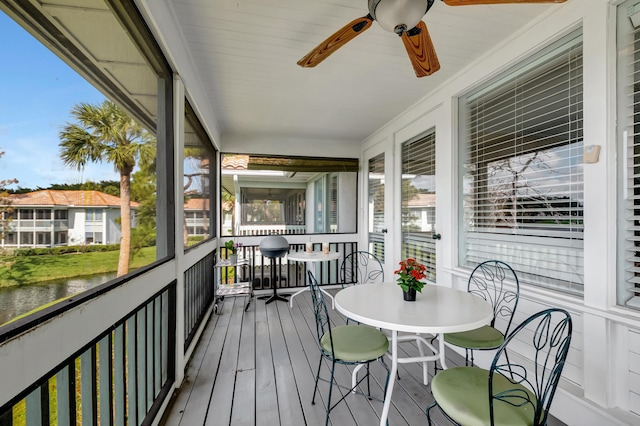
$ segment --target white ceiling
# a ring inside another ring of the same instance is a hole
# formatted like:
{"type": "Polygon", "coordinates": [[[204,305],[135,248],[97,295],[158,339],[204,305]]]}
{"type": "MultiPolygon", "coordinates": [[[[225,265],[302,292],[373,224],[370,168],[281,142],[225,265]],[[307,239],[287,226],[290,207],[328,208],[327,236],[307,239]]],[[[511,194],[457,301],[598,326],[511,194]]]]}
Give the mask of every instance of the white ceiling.
{"type": "Polygon", "coordinates": [[[430,77],[416,78],[401,41],[395,34],[384,32],[375,21],[371,28],[348,43],[315,68],[301,68],[295,63],[319,43],[352,20],[367,15],[367,0],[168,0],[184,35],[191,56],[213,108],[221,136],[239,137],[255,135],[359,142],[443,83],[447,79],[547,10],[559,6],[552,4],[516,4],[451,7],[438,0],[423,19],[429,29],[442,68],[430,77]]]}

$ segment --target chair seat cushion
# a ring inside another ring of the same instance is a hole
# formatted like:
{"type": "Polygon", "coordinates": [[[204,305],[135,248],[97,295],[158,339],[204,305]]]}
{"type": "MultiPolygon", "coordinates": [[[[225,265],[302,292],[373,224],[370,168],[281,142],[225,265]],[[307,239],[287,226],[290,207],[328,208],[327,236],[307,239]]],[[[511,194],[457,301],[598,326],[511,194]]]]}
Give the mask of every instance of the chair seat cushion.
{"type": "MultiPolygon", "coordinates": [[[[353,362],[375,360],[387,352],[389,344],[388,338],[379,330],[365,325],[345,325],[332,328],[331,330],[334,348],[335,353],[333,355],[336,359],[348,362],[353,362]]],[[[331,353],[331,345],[328,331],[321,337],[321,346],[326,352],[331,353]]]]}
{"type": "Polygon", "coordinates": [[[457,346],[470,349],[489,349],[498,348],[504,341],[504,336],[500,331],[490,326],[482,326],[482,327],[469,331],[454,333],[445,333],[444,338],[445,342],[457,346]]]}
{"type": "MultiPolygon", "coordinates": [[[[490,425],[490,412],[488,394],[488,382],[489,374],[487,370],[476,367],[456,367],[439,372],[433,379],[431,385],[432,393],[437,403],[444,412],[459,424],[465,426],[490,425]]],[[[527,398],[535,404],[536,399],[533,393],[523,386],[512,382],[502,374],[495,373],[493,383],[494,394],[510,390],[515,390],[511,398],[506,398],[509,402],[494,399],[494,425],[500,426],[532,425],[536,407],[531,403],[525,403],[527,398]]]]}

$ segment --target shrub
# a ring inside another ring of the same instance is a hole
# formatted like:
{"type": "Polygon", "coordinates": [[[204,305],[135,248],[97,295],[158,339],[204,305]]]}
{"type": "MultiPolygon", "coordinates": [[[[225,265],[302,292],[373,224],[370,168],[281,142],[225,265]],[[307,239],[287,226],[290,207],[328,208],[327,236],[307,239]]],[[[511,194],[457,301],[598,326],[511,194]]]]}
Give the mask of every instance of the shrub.
{"type": "Polygon", "coordinates": [[[31,256],[54,255],[69,254],[78,253],[99,252],[115,251],[119,250],[119,244],[104,245],[96,244],[94,245],[59,246],[55,247],[39,248],[32,248],[14,249],[12,254],[8,254],[6,255],[23,256],[31,256]]]}

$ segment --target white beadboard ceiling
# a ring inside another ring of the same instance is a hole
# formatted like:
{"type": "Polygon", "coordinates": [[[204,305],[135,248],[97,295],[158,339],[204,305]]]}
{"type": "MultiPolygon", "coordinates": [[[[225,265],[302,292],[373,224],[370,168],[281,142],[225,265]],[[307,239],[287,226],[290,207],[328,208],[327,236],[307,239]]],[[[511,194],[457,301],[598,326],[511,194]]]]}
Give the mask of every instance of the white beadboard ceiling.
{"type": "Polygon", "coordinates": [[[348,43],[315,68],[301,68],[295,63],[319,43],[352,20],[367,15],[367,0],[167,0],[179,25],[214,112],[221,136],[247,137],[258,136],[297,138],[303,143],[304,139],[326,139],[358,143],[476,59],[550,8],[561,7],[556,4],[516,4],[451,7],[438,0],[423,19],[429,29],[442,68],[430,77],[416,78],[401,41],[396,35],[382,30],[375,21],[371,28],[348,43]]]}

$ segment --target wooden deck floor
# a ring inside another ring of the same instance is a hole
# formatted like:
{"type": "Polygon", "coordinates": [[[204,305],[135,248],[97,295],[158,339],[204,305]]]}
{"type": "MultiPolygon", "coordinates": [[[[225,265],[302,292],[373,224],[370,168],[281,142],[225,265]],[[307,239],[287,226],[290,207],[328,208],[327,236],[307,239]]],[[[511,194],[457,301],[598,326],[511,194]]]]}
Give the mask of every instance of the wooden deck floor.
{"type": "MultiPolygon", "coordinates": [[[[315,406],[311,404],[315,373],[319,359],[310,294],[306,292],[294,298],[292,310],[287,303],[278,301],[267,305],[262,300],[254,300],[248,311],[244,311],[245,297],[226,298],[221,314],[212,316],[190,361],[184,382],[162,424],[189,426],[199,425],[268,426],[309,426],[324,425],[326,398],[329,384],[320,382],[315,406]]],[[[425,407],[433,400],[428,387],[422,384],[422,370],[418,364],[401,364],[399,368],[400,380],[396,381],[389,418],[389,425],[426,425],[425,407]]],[[[331,424],[335,426],[370,426],[378,424],[382,403],[351,394],[330,413],[331,424]]],[[[371,382],[373,395],[381,398],[386,370],[377,362],[371,365],[375,380],[371,382]]],[[[337,366],[341,384],[349,385],[351,372],[344,366],[337,366]]],[[[465,360],[451,351],[448,356],[449,365],[458,365],[465,360]]],[[[400,348],[408,354],[418,354],[414,344],[403,343],[400,348]]],[[[331,319],[337,324],[343,324],[345,319],[336,311],[330,311],[331,319]]],[[[435,408],[433,412],[436,425],[449,425],[435,408]]],[[[550,425],[562,425],[553,418],[550,425]]],[[[324,366],[322,372],[326,374],[330,370],[324,366]]]]}

